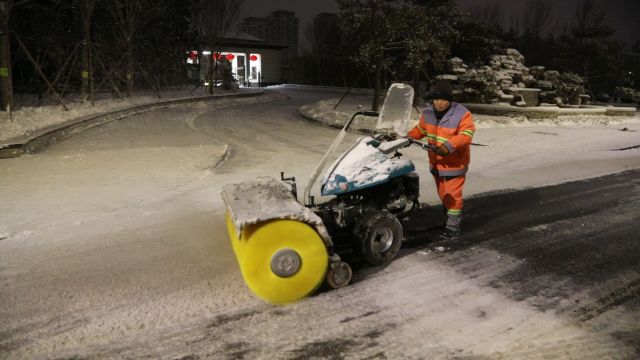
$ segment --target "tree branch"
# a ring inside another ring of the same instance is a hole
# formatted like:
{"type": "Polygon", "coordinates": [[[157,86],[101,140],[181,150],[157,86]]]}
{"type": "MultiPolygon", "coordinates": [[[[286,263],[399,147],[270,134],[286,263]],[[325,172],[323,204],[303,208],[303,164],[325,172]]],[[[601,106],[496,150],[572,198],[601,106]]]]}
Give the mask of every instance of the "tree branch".
{"type": "Polygon", "coordinates": [[[17,1],[12,4],[12,6],[19,6],[33,1],[35,0],[19,0],[21,1],[17,1]]]}

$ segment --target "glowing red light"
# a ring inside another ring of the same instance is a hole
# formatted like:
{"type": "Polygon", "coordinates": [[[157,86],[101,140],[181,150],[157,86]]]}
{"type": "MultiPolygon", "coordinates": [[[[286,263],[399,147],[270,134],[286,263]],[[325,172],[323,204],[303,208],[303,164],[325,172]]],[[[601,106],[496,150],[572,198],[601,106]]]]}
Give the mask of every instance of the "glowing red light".
{"type": "Polygon", "coordinates": [[[250,55],[250,60],[253,61],[257,61],[258,59],[259,58],[255,55],[250,55]]]}
{"type": "Polygon", "coordinates": [[[228,61],[229,59],[229,61],[233,60],[235,56],[232,54],[227,54],[226,57],[228,61]]]}

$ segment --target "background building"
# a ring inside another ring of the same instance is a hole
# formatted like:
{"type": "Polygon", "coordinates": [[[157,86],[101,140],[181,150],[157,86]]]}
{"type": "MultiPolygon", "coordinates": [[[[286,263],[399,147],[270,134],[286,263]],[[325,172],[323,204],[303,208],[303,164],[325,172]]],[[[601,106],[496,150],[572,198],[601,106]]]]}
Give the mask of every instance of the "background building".
{"type": "Polygon", "coordinates": [[[240,86],[261,86],[283,83],[282,64],[284,45],[269,44],[262,39],[245,33],[238,33],[231,36],[224,37],[221,42],[218,55],[212,53],[210,49],[206,49],[199,53],[194,50],[187,53],[188,70],[191,78],[201,80],[207,83],[212,80],[222,81],[222,76],[217,74],[216,79],[208,79],[208,68],[213,65],[216,58],[221,69],[228,64],[234,78],[240,86]]]}
{"type": "Polygon", "coordinates": [[[240,31],[254,36],[267,42],[268,21],[266,18],[252,17],[244,18],[240,26],[240,31]]]}
{"type": "Polygon", "coordinates": [[[278,10],[270,13],[266,18],[250,17],[244,19],[240,26],[240,31],[244,32],[264,40],[268,44],[285,46],[282,51],[282,78],[285,83],[291,79],[293,59],[298,55],[299,21],[294,12],[278,10]]]}

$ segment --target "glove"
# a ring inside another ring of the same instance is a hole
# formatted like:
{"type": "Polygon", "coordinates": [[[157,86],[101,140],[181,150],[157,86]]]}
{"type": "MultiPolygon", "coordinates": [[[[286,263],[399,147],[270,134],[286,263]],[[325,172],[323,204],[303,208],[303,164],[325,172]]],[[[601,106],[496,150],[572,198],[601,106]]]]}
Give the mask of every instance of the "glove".
{"type": "Polygon", "coordinates": [[[445,156],[449,155],[449,151],[447,147],[443,145],[440,145],[436,150],[437,155],[444,156],[445,156]]]}

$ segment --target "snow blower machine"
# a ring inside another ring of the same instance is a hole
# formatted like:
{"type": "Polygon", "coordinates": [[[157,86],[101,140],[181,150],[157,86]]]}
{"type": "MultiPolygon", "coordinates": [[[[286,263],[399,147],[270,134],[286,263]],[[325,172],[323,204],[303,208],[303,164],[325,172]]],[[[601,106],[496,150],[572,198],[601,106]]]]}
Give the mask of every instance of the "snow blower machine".
{"type": "Polygon", "coordinates": [[[398,254],[403,238],[401,219],[419,205],[419,177],[411,160],[401,159],[400,149],[415,143],[427,150],[431,150],[426,143],[404,138],[413,125],[411,116],[414,91],[410,85],[395,83],[389,89],[380,112],[358,112],[345,124],[309,179],[303,195],[304,203],[299,202],[295,177],[285,177],[282,171],[279,180],[265,177],[242,183],[225,185],[221,194],[226,206],[227,226],[233,249],[246,284],[258,297],[275,304],[289,303],[310,295],[324,282],[335,289],[348,285],[352,276],[351,266],[340,259],[337,249],[348,247],[364,262],[376,266],[388,264],[398,254]],[[328,168],[324,169],[328,159],[342,141],[352,122],[358,115],[378,117],[375,134],[361,137],[328,168]],[[331,200],[317,204],[310,191],[323,169],[325,171],[320,188],[321,195],[331,200]]]}

